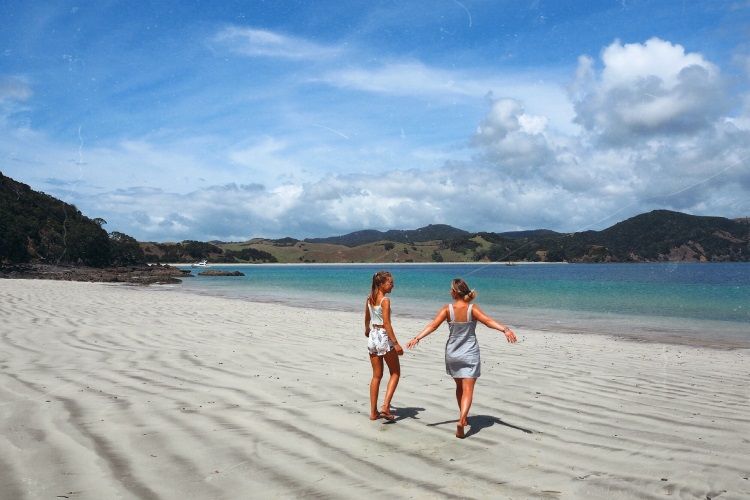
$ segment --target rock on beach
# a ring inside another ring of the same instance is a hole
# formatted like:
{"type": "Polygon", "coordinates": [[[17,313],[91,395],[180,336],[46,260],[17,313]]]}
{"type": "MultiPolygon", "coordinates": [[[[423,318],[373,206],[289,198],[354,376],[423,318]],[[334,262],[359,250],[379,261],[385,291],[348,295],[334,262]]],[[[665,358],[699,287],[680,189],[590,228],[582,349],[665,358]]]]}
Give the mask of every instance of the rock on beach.
{"type": "Polygon", "coordinates": [[[207,270],[197,274],[200,276],[245,276],[245,274],[239,271],[231,271],[211,270],[207,270]]]}

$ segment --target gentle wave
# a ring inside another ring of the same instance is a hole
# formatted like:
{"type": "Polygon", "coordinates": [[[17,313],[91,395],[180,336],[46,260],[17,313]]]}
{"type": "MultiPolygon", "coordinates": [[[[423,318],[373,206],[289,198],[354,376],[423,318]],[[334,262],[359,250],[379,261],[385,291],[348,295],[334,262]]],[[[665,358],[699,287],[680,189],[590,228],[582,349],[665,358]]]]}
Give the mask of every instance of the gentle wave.
{"type": "Polygon", "coordinates": [[[601,333],[632,336],[647,340],[697,342],[734,346],[750,344],[750,306],[750,263],[712,264],[666,264],[551,264],[542,266],[522,265],[513,266],[480,264],[402,265],[216,265],[211,267],[226,270],[242,270],[246,277],[197,277],[185,280],[178,288],[189,292],[256,301],[283,303],[300,307],[359,311],[368,292],[372,273],[380,269],[388,269],[393,273],[396,285],[392,294],[395,314],[407,317],[428,318],[449,299],[450,280],[454,277],[465,277],[471,286],[479,291],[478,301],[488,313],[516,327],[573,332],[601,333]]]}

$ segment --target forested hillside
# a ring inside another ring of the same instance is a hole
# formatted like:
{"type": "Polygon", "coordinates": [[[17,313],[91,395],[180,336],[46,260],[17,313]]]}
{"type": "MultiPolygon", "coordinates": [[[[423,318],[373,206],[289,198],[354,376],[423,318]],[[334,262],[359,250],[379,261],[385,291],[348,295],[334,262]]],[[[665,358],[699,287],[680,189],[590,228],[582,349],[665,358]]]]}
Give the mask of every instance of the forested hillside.
{"type": "Polygon", "coordinates": [[[0,173],[0,263],[42,262],[52,264],[79,264],[96,267],[144,262],[144,257],[136,240],[122,233],[108,234],[101,226],[106,222],[101,219],[91,219],[82,214],[74,205],[68,204],[46,194],[32,190],[28,185],[16,181],[0,173]]]}

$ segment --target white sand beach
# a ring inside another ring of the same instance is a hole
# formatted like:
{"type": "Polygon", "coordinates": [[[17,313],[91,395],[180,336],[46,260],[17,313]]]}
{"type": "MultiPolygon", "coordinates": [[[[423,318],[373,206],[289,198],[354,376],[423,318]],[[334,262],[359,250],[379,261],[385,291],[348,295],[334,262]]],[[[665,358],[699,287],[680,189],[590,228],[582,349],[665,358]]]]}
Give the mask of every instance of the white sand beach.
{"type": "MultiPolygon", "coordinates": [[[[443,369],[445,326],[402,357],[402,379],[393,402],[399,420],[388,424],[367,419],[370,369],[360,315],[186,294],[174,289],[50,281],[0,279],[0,499],[201,498],[519,498],[750,498],[750,351],[636,342],[601,335],[567,334],[518,330],[519,343],[508,345],[498,333],[478,326],[483,363],[466,440],[456,439],[454,385],[443,369]]],[[[403,344],[427,322],[400,318],[396,302],[394,327],[403,344]]]]}

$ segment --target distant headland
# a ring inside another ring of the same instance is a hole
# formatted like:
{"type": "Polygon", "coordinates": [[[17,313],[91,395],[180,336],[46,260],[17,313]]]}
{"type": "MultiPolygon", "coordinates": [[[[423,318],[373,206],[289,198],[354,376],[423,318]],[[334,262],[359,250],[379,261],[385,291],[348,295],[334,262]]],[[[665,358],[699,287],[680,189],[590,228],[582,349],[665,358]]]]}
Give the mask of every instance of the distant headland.
{"type": "Polygon", "coordinates": [[[149,263],[192,263],[203,259],[211,263],[359,263],[490,262],[494,261],[596,263],[621,262],[750,262],[750,222],[747,217],[736,219],[692,215],[666,210],[656,210],[629,218],[601,231],[562,233],[544,229],[508,232],[470,232],[444,224],[435,224],[412,230],[379,231],[370,229],[324,238],[295,239],[289,238],[274,239],[256,238],[241,242],[187,241],[173,243],[139,242],[127,234],[116,232],[107,233],[102,227],[104,220],[85,216],[73,206],[0,174],[0,261],[5,267],[22,264],[74,265],[95,268],[137,266],[149,263]]]}

